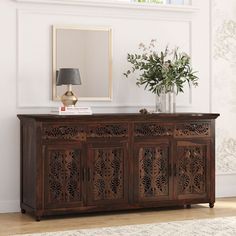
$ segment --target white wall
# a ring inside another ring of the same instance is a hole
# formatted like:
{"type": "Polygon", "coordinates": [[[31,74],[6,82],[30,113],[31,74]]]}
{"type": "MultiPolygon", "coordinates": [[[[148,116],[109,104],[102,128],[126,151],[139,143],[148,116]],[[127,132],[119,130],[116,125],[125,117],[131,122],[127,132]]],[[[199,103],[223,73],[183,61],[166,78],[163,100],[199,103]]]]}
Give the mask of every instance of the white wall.
{"type": "Polygon", "coordinates": [[[17,97],[16,82],[16,15],[15,4],[9,1],[5,0],[0,2],[0,27],[1,31],[0,42],[0,70],[2,71],[1,82],[1,91],[0,95],[1,105],[0,104],[1,109],[0,122],[1,126],[0,139],[0,159],[1,163],[0,168],[0,212],[11,211],[15,211],[19,209],[19,123],[16,118],[17,111],[16,102],[17,97]]]}
{"type": "Polygon", "coordinates": [[[212,105],[213,111],[221,113],[221,117],[217,120],[217,127],[216,154],[218,179],[217,192],[219,196],[232,195],[236,196],[236,127],[235,123],[236,119],[236,0],[230,0],[224,1],[218,0],[212,0],[212,47],[213,51],[212,56],[212,90],[213,94],[212,105]]]}
{"type": "Polygon", "coordinates": [[[81,105],[91,105],[94,111],[106,112],[121,111],[138,111],[140,107],[149,107],[154,106],[154,95],[135,86],[135,80],[122,78],[122,74],[128,67],[126,60],[127,52],[135,52],[140,42],[148,43],[152,38],[157,38],[161,48],[168,44],[173,47],[177,45],[192,56],[193,66],[199,72],[200,84],[198,88],[186,92],[178,97],[177,104],[177,111],[209,112],[211,107],[211,81],[210,13],[210,1],[202,0],[193,0],[193,5],[197,8],[173,7],[140,8],[125,7],[119,4],[114,4],[113,8],[108,7],[107,3],[100,7],[95,6],[91,1],[84,1],[84,5],[70,4],[77,2],[67,0],[68,5],[58,4],[64,0],[50,1],[46,5],[47,0],[38,0],[45,3],[32,3],[28,0],[11,1],[7,0],[0,0],[0,25],[1,29],[0,46],[1,88],[1,111],[0,122],[2,126],[0,136],[1,163],[0,168],[0,212],[19,211],[19,122],[16,117],[16,113],[35,113],[50,112],[50,108],[60,104],[51,101],[52,47],[52,36],[51,25],[56,24],[61,24],[109,26],[113,29],[113,100],[109,102],[81,102],[81,105]]]}
{"type": "MultiPolygon", "coordinates": [[[[154,95],[137,87],[134,80],[129,80],[123,79],[123,72],[127,71],[128,65],[126,59],[127,53],[136,51],[140,42],[149,43],[151,39],[156,38],[163,49],[168,42],[173,48],[177,45],[183,50],[191,54],[201,77],[205,78],[209,78],[209,68],[204,69],[208,63],[208,58],[202,61],[199,55],[199,49],[195,49],[195,45],[202,48],[200,50],[209,50],[205,42],[209,42],[207,33],[201,45],[192,36],[202,33],[194,24],[198,24],[197,21],[202,21],[202,18],[198,18],[199,14],[185,13],[181,11],[173,12],[165,11],[123,8],[100,8],[75,6],[61,6],[43,5],[19,4],[17,7],[18,39],[17,43],[18,47],[18,103],[19,107],[48,107],[58,105],[50,101],[51,89],[51,28],[53,24],[60,25],[60,24],[77,25],[107,26],[112,28],[113,42],[113,101],[109,103],[94,103],[91,105],[100,106],[130,106],[128,107],[154,105],[154,95]],[[129,86],[129,93],[121,94],[128,89],[129,86]]],[[[208,92],[209,88],[209,80],[204,80],[192,96],[187,90],[185,94],[178,97],[178,101],[179,109],[186,110],[193,107],[202,111],[208,111],[208,104],[203,97],[197,99],[197,91],[208,92]]]]}

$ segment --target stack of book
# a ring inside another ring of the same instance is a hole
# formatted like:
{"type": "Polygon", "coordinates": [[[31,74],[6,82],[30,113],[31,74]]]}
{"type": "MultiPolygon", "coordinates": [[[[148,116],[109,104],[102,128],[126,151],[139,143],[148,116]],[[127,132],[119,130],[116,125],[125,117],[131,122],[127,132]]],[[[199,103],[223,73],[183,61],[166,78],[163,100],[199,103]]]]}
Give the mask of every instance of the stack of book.
{"type": "Polygon", "coordinates": [[[92,115],[92,111],[90,107],[67,107],[61,106],[63,107],[59,107],[58,112],[59,115],[92,115]]]}

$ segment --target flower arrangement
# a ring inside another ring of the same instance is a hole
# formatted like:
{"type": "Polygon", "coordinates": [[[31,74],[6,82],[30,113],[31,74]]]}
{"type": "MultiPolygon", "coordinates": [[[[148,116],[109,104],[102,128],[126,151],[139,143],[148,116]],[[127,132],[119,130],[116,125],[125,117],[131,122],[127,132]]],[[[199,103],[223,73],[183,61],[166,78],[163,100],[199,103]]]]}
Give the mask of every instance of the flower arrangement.
{"type": "Polygon", "coordinates": [[[139,45],[140,54],[128,54],[127,60],[133,67],[123,74],[128,77],[136,71],[140,72],[136,80],[137,80],[136,84],[139,86],[144,85],[146,89],[159,96],[163,92],[165,93],[173,91],[174,86],[175,87],[176,93],[185,91],[183,89],[185,84],[196,86],[198,85],[198,78],[193,70],[190,62],[190,58],[187,54],[183,52],[179,52],[178,47],[170,51],[167,45],[164,51],[158,51],[156,45],[156,40],[152,39],[148,47],[141,43],[139,45]]]}

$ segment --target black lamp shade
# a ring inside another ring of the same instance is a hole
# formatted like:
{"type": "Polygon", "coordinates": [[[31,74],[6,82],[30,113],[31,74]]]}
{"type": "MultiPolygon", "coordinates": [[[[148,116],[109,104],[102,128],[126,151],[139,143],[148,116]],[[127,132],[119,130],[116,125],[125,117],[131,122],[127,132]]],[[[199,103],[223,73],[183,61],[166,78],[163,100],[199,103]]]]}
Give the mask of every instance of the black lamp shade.
{"type": "Polygon", "coordinates": [[[75,85],[80,85],[81,83],[81,81],[79,69],[75,68],[61,68],[59,71],[57,78],[57,85],[70,85],[68,84],[75,85]]]}

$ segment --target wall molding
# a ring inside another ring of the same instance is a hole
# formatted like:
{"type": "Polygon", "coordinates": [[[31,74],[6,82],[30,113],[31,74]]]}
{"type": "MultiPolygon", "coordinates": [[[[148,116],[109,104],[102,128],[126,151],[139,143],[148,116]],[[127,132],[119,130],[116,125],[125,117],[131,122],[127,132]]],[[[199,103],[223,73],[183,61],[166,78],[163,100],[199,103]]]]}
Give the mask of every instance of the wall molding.
{"type": "MultiPolygon", "coordinates": [[[[37,9],[30,7],[32,8],[20,8],[16,9],[16,64],[16,100],[16,105],[18,109],[25,108],[29,109],[40,108],[45,108],[58,107],[59,103],[51,100],[49,100],[47,104],[42,104],[34,105],[21,103],[21,99],[20,86],[22,86],[20,80],[19,69],[20,67],[19,63],[21,60],[22,55],[19,54],[20,44],[19,35],[21,34],[21,30],[20,26],[21,16],[27,14],[50,15],[80,16],[86,17],[90,17],[94,15],[93,12],[80,10],[74,11],[68,10],[62,9],[64,10],[58,9],[54,10],[48,9],[37,9]]],[[[166,16],[155,14],[149,14],[148,12],[144,12],[142,16],[142,20],[153,20],[158,21],[171,22],[176,21],[188,24],[188,29],[189,37],[188,41],[189,47],[189,53],[192,58],[192,52],[193,42],[192,38],[193,28],[192,19],[188,17],[184,14],[177,18],[170,14],[166,14],[166,16]]],[[[111,108],[118,109],[123,108],[127,109],[136,110],[141,107],[152,107],[152,104],[143,104],[139,105],[130,103],[130,104],[115,103],[115,101],[111,106],[111,102],[93,102],[92,105],[90,100],[89,105],[92,107],[100,109],[104,108],[113,110],[111,108]]],[[[116,14],[110,15],[113,13],[107,12],[102,14],[98,13],[95,16],[97,17],[101,17],[127,19],[140,19],[140,14],[127,14],[129,15],[120,14],[121,10],[118,10],[116,14]]],[[[187,109],[194,108],[193,102],[193,96],[192,91],[190,88],[188,99],[185,104],[181,103],[177,105],[177,109],[182,111],[187,109]]],[[[26,1],[24,0],[15,0],[18,1],[26,1]]],[[[86,104],[86,100],[82,102],[86,104]]],[[[154,106],[154,99],[153,101],[153,108],[154,106]]]]}
{"type": "Polygon", "coordinates": [[[109,1],[100,0],[98,3],[98,1],[90,0],[15,0],[16,2],[21,3],[53,4],[54,5],[66,5],[70,6],[73,5],[89,7],[93,7],[114,8],[118,8],[127,9],[140,10],[155,11],[176,12],[185,13],[189,13],[191,14],[195,12],[199,11],[199,8],[191,6],[192,5],[169,5],[163,4],[165,5],[157,4],[135,3],[113,1],[109,0],[109,1]]]}
{"type": "MultiPolygon", "coordinates": [[[[176,22],[188,23],[189,25],[189,32],[190,36],[189,40],[192,44],[192,33],[193,29],[192,24],[192,18],[187,15],[183,14],[178,15],[172,14],[156,14],[155,11],[152,15],[148,12],[136,12],[128,11],[128,15],[121,10],[117,10],[116,12],[106,11],[102,12],[98,12],[96,8],[91,9],[89,8],[77,9],[77,10],[73,8],[67,9],[62,8],[64,9],[56,8],[58,9],[50,8],[52,9],[42,8],[39,9],[35,8],[24,8],[20,7],[16,9],[16,18],[17,26],[19,29],[19,24],[20,16],[24,14],[28,14],[49,15],[73,16],[84,17],[90,17],[107,18],[124,19],[151,20],[171,22],[176,22]]],[[[190,51],[192,54],[192,45],[188,45],[190,46],[190,51]]],[[[101,26],[104,27],[108,27],[106,26],[101,26]]]]}

